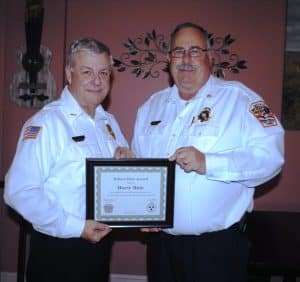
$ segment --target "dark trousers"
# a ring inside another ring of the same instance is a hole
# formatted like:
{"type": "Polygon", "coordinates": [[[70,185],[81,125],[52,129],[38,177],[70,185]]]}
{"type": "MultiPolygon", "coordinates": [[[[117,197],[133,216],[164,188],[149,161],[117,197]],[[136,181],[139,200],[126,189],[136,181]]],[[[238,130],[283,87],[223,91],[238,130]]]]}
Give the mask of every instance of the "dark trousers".
{"type": "Polygon", "coordinates": [[[248,244],[248,240],[245,234],[235,229],[227,229],[229,230],[207,233],[197,236],[176,236],[168,235],[162,232],[153,234],[150,234],[147,250],[147,260],[148,282],[245,282],[247,278],[248,244]]]}
{"type": "Polygon", "coordinates": [[[62,239],[49,236],[33,231],[31,238],[29,256],[28,260],[26,282],[81,282],[85,281],[94,282],[107,282],[109,279],[109,270],[110,256],[112,243],[111,236],[107,236],[98,243],[94,244],[80,238],[62,239]]]}

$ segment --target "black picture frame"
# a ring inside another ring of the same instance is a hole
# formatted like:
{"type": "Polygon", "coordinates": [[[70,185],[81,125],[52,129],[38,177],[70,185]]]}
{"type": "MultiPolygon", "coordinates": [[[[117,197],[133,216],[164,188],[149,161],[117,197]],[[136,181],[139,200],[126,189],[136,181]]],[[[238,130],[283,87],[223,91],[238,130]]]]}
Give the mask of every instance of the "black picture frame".
{"type": "Polygon", "coordinates": [[[168,228],[173,227],[174,193],[175,171],[175,163],[163,158],[138,158],[126,159],[86,158],[86,219],[93,219],[106,224],[113,228],[134,228],[151,227],[168,228]]]}
{"type": "Polygon", "coordinates": [[[282,102],[282,112],[281,119],[283,127],[287,130],[300,130],[300,73],[299,69],[300,59],[300,41],[299,37],[300,13],[300,4],[299,0],[286,0],[286,32],[285,41],[284,64],[283,89],[282,102]]]}

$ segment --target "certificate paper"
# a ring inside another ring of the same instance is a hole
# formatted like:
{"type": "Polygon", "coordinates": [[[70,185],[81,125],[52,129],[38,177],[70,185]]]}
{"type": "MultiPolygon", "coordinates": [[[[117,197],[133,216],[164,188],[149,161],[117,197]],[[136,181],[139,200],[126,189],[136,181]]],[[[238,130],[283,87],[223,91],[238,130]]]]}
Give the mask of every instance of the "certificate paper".
{"type": "Polygon", "coordinates": [[[123,159],[119,160],[109,159],[87,159],[87,218],[91,218],[109,225],[112,227],[171,227],[173,223],[174,183],[175,167],[175,162],[170,162],[166,159],[123,159]]]}

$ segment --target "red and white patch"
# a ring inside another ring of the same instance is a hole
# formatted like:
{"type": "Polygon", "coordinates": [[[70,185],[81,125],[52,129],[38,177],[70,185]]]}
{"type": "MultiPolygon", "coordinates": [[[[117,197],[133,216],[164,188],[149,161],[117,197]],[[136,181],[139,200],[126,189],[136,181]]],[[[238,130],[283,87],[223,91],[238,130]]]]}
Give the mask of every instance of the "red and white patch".
{"type": "Polygon", "coordinates": [[[256,118],[262,125],[264,127],[268,127],[275,126],[277,125],[277,121],[275,116],[274,114],[268,106],[262,101],[257,101],[259,102],[252,103],[249,110],[256,118]]]}
{"type": "Polygon", "coordinates": [[[38,135],[42,128],[43,127],[37,126],[30,126],[26,127],[24,132],[22,140],[24,141],[25,140],[32,139],[36,139],[38,135]]]}

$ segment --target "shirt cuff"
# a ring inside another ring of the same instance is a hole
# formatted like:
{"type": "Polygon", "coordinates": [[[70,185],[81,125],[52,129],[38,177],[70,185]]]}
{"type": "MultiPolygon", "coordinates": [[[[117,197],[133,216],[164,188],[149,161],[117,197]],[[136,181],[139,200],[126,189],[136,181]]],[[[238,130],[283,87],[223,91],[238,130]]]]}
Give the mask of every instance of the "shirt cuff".
{"type": "Polygon", "coordinates": [[[80,237],[85,225],[85,220],[74,216],[69,216],[66,222],[63,234],[63,237],[67,238],[71,238],[73,237],[78,238],[80,237]]]}

